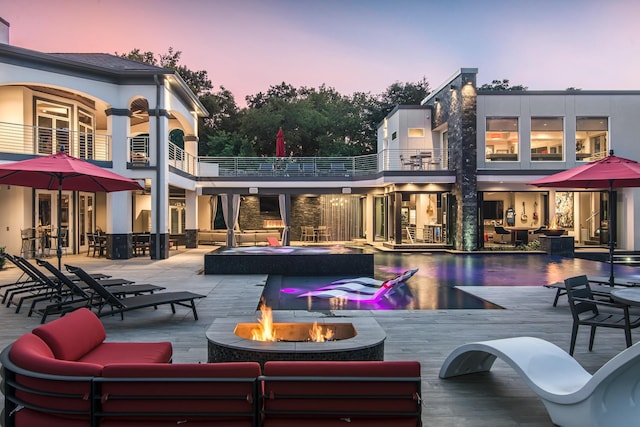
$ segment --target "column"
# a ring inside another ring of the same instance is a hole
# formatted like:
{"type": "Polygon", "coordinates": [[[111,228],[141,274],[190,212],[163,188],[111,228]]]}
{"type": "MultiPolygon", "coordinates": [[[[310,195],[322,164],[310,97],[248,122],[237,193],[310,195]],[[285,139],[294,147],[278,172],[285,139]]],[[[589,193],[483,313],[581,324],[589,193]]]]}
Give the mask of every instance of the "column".
{"type": "Polygon", "coordinates": [[[198,213],[198,198],[197,191],[185,190],[186,216],[185,230],[186,240],[186,248],[197,248],[198,213]]]}

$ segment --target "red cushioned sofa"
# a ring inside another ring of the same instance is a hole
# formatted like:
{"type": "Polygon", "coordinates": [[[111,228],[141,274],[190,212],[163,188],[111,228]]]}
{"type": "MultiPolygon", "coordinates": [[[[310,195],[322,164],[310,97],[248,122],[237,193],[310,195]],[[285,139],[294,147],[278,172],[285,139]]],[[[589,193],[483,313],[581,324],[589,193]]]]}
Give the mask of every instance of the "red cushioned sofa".
{"type": "Polygon", "coordinates": [[[209,426],[242,427],[343,426],[347,420],[352,426],[421,426],[420,362],[367,361],[357,362],[266,362],[263,371],[257,362],[241,362],[190,364],[171,364],[172,348],[169,342],[142,343],[105,341],[106,333],[99,319],[89,309],[79,309],[23,335],[0,353],[5,403],[1,424],[5,427],[123,427],[144,426],[165,427],[183,424],[194,427],[209,426]]]}

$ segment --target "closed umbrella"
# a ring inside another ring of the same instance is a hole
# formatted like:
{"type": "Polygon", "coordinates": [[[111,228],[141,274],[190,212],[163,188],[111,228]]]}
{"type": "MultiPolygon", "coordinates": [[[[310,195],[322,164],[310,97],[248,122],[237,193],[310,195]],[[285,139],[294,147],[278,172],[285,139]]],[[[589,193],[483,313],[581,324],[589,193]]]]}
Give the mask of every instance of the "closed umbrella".
{"type": "MultiPolygon", "coordinates": [[[[119,191],[138,190],[142,189],[141,185],[136,181],[109,171],[86,161],[67,155],[63,146],[60,152],[56,154],[0,165],[0,184],[23,186],[37,189],[58,190],[58,209],[57,216],[59,233],[61,222],[62,191],[111,192],[119,191]]],[[[62,241],[58,238],[56,254],[58,259],[58,268],[61,269],[62,241]]]]}
{"type": "Polygon", "coordinates": [[[640,163],[634,160],[615,156],[612,149],[610,155],[602,159],[530,182],[530,184],[542,187],[569,188],[602,189],[607,189],[609,194],[608,212],[609,228],[609,241],[610,285],[614,284],[613,262],[615,242],[613,232],[616,228],[612,226],[616,221],[613,217],[612,194],[614,188],[640,187],[640,163]]]}
{"type": "Polygon", "coordinates": [[[286,157],[285,141],[284,137],[284,133],[282,129],[283,128],[279,128],[277,135],[276,142],[276,157],[286,157]]]}

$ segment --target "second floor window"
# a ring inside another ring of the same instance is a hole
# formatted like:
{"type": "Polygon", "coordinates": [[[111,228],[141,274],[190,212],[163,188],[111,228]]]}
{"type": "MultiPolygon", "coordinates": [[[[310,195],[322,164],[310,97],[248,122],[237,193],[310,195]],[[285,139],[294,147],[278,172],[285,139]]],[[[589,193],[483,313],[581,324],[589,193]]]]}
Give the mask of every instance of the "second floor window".
{"type": "Polygon", "coordinates": [[[485,141],[485,159],[488,161],[519,161],[519,143],[518,118],[512,117],[487,118],[485,141]]]}
{"type": "Polygon", "coordinates": [[[564,161],[564,129],[562,117],[540,117],[538,118],[531,118],[531,161],[564,161]]]}
{"type": "Polygon", "coordinates": [[[591,161],[606,157],[608,150],[608,117],[577,117],[576,122],[576,160],[581,161],[591,161]]]}

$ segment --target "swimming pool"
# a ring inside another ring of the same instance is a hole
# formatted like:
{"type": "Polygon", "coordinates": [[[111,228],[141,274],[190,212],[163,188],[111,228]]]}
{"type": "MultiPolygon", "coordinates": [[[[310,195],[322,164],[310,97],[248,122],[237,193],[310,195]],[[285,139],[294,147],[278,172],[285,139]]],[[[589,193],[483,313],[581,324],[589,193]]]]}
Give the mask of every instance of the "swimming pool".
{"type": "MultiPolygon", "coordinates": [[[[355,301],[338,298],[325,298],[301,295],[328,285],[334,280],[356,277],[331,275],[310,277],[292,276],[269,276],[263,295],[266,302],[273,310],[419,310],[442,309],[500,309],[500,307],[455,288],[457,286],[538,286],[581,274],[609,277],[609,264],[601,262],[540,254],[503,254],[387,253],[375,253],[375,279],[385,280],[411,268],[419,268],[418,272],[405,283],[400,285],[384,297],[365,301],[355,301]]],[[[640,278],[640,270],[635,267],[615,265],[615,275],[640,278]]]]}

